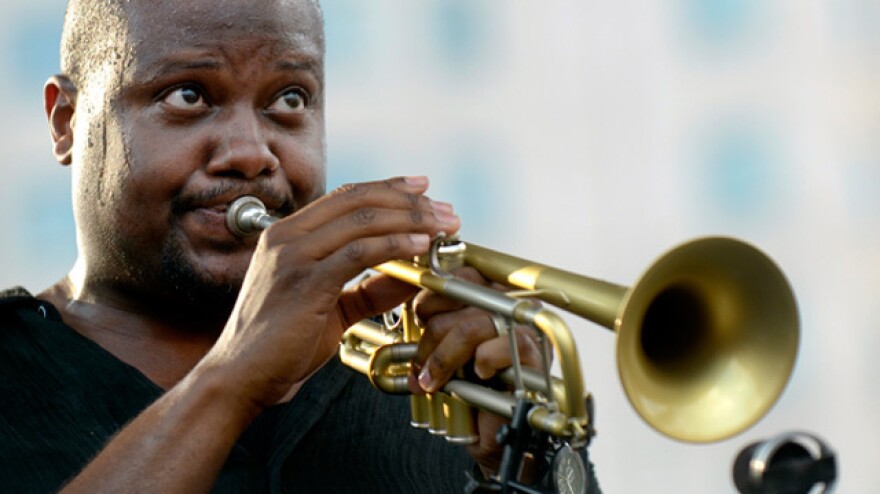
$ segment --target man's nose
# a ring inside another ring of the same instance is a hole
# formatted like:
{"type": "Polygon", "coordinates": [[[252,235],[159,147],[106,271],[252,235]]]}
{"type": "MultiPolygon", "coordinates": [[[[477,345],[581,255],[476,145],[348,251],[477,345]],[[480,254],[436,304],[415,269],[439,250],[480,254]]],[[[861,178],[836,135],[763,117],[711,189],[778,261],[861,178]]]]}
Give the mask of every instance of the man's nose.
{"type": "Polygon", "coordinates": [[[222,126],[218,133],[218,139],[211,157],[207,166],[207,172],[214,175],[233,176],[241,178],[252,179],[275,172],[280,166],[280,160],[273,150],[270,141],[270,131],[263,126],[259,115],[252,110],[238,109],[226,121],[218,124],[222,126]]]}

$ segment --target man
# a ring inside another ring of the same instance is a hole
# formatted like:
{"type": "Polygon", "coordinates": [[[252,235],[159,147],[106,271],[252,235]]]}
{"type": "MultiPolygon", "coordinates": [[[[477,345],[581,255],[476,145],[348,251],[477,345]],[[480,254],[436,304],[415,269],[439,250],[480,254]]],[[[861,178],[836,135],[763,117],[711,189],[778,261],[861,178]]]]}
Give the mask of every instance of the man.
{"type": "MultiPolygon", "coordinates": [[[[303,492],[445,492],[460,490],[470,461],[461,451],[400,422],[406,403],[365,389],[367,381],[341,366],[334,356],[342,331],[355,322],[390,309],[413,294],[414,288],[378,275],[345,292],[344,285],[364,269],[382,262],[426,253],[430,237],[460,228],[451,205],[427,198],[427,178],[411,177],[348,186],[324,196],[324,42],[320,9],[313,1],[171,0],[71,0],[62,39],[62,74],[51,78],[45,86],[45,105],[56,159],[71,168],[79,256],[70,274],[35,298],[20,290],[9,293],[0,307],[0,372],[5,403],[0,412],[2,486],[16,492],[64,489],[70,492],[166,492],[284,490],[303,492]],[[245,194],[260,197],[280,220],[255,240],[235,238],[225,226],[226,204],[245,194]]],[[[433,392],[472,357],[477,373],[486,378],[510,364],[505,338],[499,338],[485,313],[423,293],[418,314],[429,327],[414,364],[411,387],[433,392]]],[[[485,475],[498,467],[497,418],[480,416],[480,442],[467,450],[485,475]]],[[[539,353],[530,338],[521,337],[520,352],[526,362],[535,363],[539,353]]]]}

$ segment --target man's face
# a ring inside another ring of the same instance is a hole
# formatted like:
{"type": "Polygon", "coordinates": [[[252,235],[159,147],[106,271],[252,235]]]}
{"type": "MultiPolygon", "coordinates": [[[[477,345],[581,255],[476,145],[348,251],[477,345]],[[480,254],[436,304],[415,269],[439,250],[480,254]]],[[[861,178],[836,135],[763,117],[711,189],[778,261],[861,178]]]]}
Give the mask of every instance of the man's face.
{"type": "Polygon", "coordinates": [[[225,227],[225,207],[233,198],[254,193],[279,214],[289,214],[324,192],[323,39],[320,16],[306,1],[156,0],[129,3],[128,45],[81,89],[74,120],[75,211],[80,231],[80,244],[91,280],[140,294],[187,293],[202,301],[201,290],[234,292],[242,280],[253,250],[254,240],[239,241],[225,227]]]}

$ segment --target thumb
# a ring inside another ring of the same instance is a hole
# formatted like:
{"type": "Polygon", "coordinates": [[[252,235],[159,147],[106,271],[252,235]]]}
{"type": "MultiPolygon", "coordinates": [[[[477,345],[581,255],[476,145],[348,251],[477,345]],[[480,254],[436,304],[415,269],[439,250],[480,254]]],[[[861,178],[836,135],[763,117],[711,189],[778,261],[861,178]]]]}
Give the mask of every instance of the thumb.
{"type": "Polygon", "coordinates": [[[339,300],[339,306],[344,317],[346,325],[349,326],[363,319],[379,315],[398,306],[416,294],[420,288],[383,274],[377,274],[367,278],[352,288],[342,293],[339,300]]]}

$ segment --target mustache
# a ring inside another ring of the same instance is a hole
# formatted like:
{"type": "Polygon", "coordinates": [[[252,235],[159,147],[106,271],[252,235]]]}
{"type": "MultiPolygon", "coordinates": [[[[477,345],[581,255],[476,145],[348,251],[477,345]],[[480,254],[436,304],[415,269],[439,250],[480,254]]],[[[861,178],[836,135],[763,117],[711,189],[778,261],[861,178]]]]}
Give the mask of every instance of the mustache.
{"type": "Polygon", "coordinates": [[[297,209],[295,200],[290,192],[280,191],[267,182],[252,182],[244,183],[240,181],[228,179],[215,184],[207,189],[192,193],[180,193],[171,200],[171,213],[177,215],[202,207],[216,204],[218,199],[230,202],[239,197],[246,195],[252,195],[260,198],[275,215],[283,217],[291,214],[297,209]]]}

